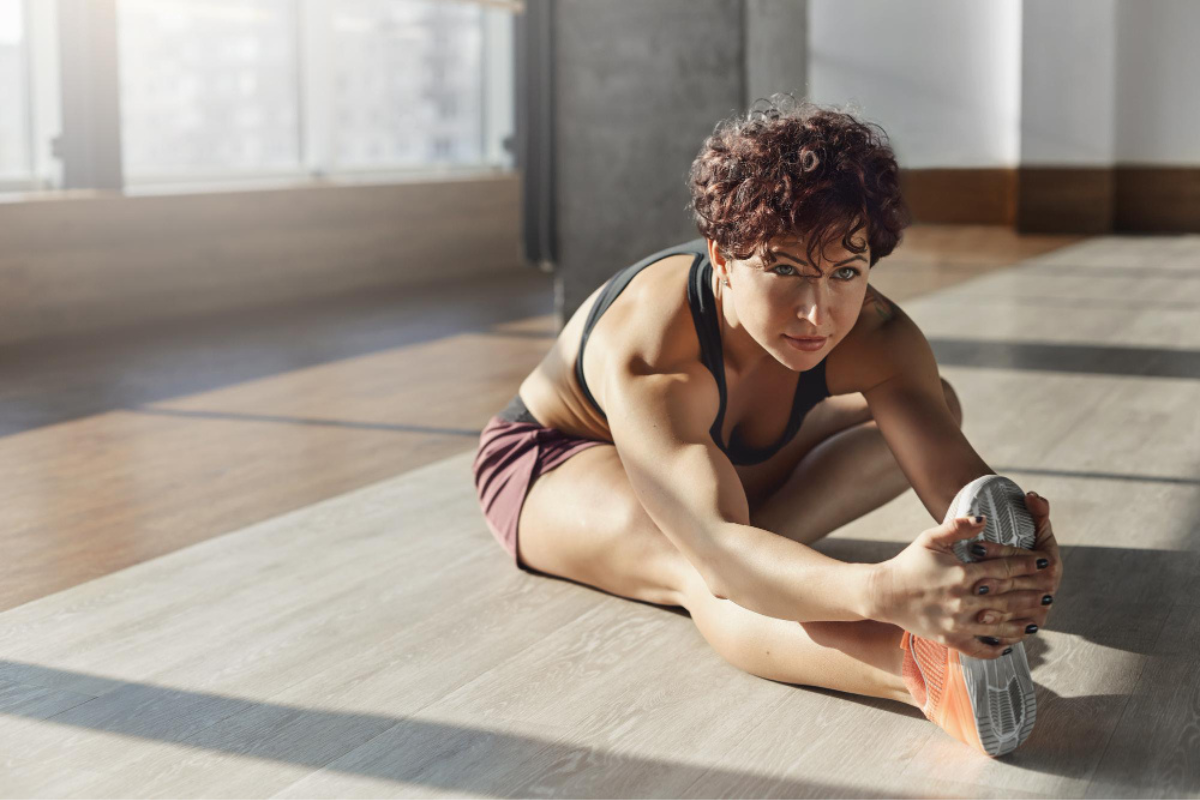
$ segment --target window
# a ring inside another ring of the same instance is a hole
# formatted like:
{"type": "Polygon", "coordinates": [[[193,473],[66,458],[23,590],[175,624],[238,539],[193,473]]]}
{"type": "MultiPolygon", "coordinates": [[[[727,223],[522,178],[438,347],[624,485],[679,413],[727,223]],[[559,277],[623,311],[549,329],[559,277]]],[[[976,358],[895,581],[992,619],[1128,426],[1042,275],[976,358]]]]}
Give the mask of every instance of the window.
{"type": "Polygon", "coordinates": [[[512,14],[522,11],[516,0],[116,0],[113,4],[33,0],[0,0],[0,188],[61,187],[64,163],[83,167],[66,171],[72,187],[127,187],[281,177],[299,179],[450,169],[511,168],[513,159],[505,144],[512,134],[512,14]],[[109,165],[110,182],[93,182],[97,165],[109,165]],[[102,100],[92,87],[116,86],[102,100]],[[70,54],[59,70],[59,43],[70,54]]]}
{"type": "Polygon", "coordinates": [[[334,127],[329,169],[391,168],[432,164],[470,164],[484,161],[482,46],[484,9],[477,5],[430,0],[340,0],[333,7],[333,70],[338,88],[332,104],[334,127]],[[459,107],[472,111],[459,117],[443,110],[459,107]]]}
{"type": "Polygon", "coordinates": [[[31,173],[29,132],[28,61],[26,50],[25,17],[22,0],[0,0],[0,97],[7,98],[4,113],[0,113],[0,181],[14,181],[28,179],[31,173]]]}
{"type": "Polygon", "coordinates": [[[117,7],[121,150],[126,180],[212,176],[251,172],[298,171],[301,165],[298,102],[299,81],[295,4],[289,0],[119,0],[117,7]]]}

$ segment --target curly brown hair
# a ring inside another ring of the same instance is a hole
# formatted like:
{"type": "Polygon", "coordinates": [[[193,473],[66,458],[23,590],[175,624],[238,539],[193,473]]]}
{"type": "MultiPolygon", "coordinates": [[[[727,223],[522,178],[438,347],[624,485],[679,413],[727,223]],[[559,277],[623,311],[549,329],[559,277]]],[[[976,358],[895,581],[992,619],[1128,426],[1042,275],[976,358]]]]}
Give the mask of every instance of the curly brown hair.
{"type": "Polygon", "coordinates": [[[701,235],[716,242],[724,255],[744,260],[757,253],[767,265],[775,260],[767,248],[770,239],[781,235],[808,236],[807,253],[811,265],[816,246],[823,255],[828,242],[840,232],[842,245],[851,253],[862,253],[866,247],[853,245],[852,236],[866,226],[871,266],[892,252],[913,218],[900,193],[897,162],[882,127],[862,122],[843,110],[795,100],[791,95],[778,94],[756,103],[746,115],[723,119],[705,141],[690,168],[691,209],[701,235]]]}

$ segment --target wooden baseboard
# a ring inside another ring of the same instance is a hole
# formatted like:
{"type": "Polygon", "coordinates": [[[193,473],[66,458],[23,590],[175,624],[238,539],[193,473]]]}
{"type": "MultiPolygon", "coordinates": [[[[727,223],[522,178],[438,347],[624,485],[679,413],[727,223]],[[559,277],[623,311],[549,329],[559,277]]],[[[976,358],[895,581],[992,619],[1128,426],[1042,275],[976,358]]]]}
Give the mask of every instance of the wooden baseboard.
{"type": "Polygon", "coordinates": [[[1200,167],[1145,167],[1119,166],[1111,168],[1043,167],[903,170],[900,181],[916,222],[932,224],[986,224],[1011,226],[1021,233],[1053,233],[1094,235],[1124,232],[1200,232],[1200,167]]]}
{"type": "Polygon", "coordinates": [[[1000,168],[971,168],[967,169],[918,169],[901,171],[900,184],[917,223],[940,224],[984,224],[1013,226],[1015,219],[1015,170],[1000,168]]]}
{"type": "Polygon", "coordinates": [[[318,298],[351,292],[486,275],[521,268],[518,176],[513,173],[392,184],[320,185],[267,190],[130,197],[65,193],[30,202],[0,204],[0,344],[318,298]]]}
{"type": "Polygon", "coordinates": [[[1117,189],[1114,207],[1115,228],[1119,230],[1158,232],[1200,232],[1200,167],[1133,167],[1117,168],[1117,189]]]}

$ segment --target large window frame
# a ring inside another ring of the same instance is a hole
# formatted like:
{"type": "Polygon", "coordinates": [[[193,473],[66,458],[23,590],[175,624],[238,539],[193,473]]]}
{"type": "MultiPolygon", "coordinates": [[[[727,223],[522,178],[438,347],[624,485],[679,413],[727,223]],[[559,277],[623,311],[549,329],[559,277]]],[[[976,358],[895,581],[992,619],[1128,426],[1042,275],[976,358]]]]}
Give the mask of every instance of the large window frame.
{"type": "Polygon", "coordinates": [[[335,167],[332,149],[333,111],[332,30],[321,22],[329,19],[330,0],[293,0],[297,7],[298,167],[293,170],[208,171],[201,174],[143,174],[130,181],[122,169],[117,44],[117,0],[22,0],[24,14],[28,117],[27,131],[29,179],[0,181],[0,193],[64,190],[107,190],[130,194],[169,193],[332,183],[373,183],[512,172],[514,158],[506,138],[513,130],[513,15],[525,12],[521,0],[436,0],[483,6],[483,20],[481,162],[475,164],[348,168],[335,167]],[[71,52],[71,63],[61,60],[62,51],[71,52]]]}
{"type": "Polygon", "coordinates": [[[61,162],[52,146],[61,129],[59,86],[59,60],[56,3],[21,0],[23,27],[23,70],[26,110],[24,136],[26,145],[25,177],[0,177],[0,192],[18,192],[48,190],[60,186],[62,177],[61,162]]]}

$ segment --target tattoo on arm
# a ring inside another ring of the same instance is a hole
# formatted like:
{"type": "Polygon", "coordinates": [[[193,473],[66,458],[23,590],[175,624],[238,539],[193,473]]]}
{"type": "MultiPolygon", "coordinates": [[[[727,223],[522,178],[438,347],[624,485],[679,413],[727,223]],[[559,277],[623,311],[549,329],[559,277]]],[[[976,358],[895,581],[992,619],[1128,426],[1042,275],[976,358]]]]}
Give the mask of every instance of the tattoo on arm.
{"type": "Polygon", "coordinates": [[[876,312],[883,321],[889,321],[895,317],[895,312],[891,303],[875,290],[871,287],[868,287],[867,293],[863,304],[872,306],[876,312]]]}

